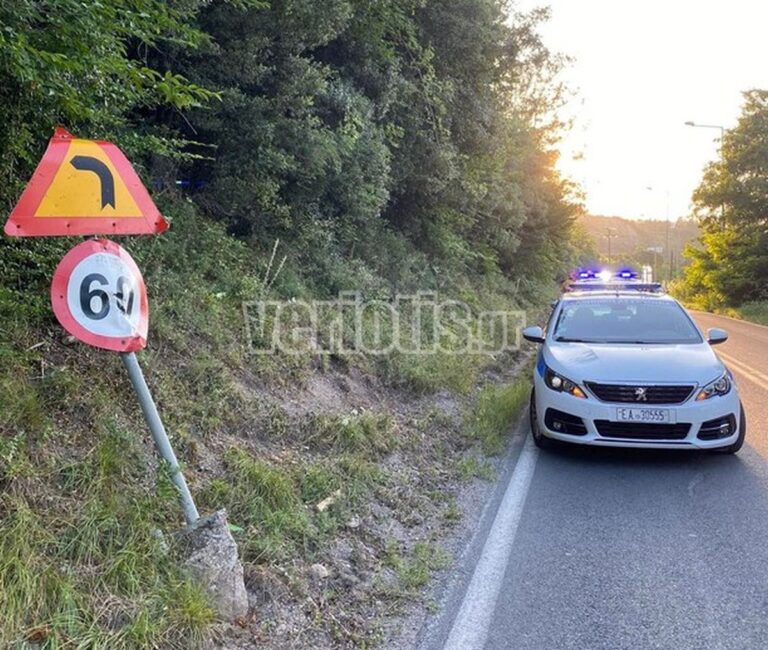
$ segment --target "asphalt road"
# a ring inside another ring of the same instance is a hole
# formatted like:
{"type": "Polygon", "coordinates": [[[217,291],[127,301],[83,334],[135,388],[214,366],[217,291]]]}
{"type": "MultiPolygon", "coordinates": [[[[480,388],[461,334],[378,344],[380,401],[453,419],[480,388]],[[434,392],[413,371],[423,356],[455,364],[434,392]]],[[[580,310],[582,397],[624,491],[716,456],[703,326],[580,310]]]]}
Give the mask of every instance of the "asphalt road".
{"type": "Polygon", "coordinates": [[[466,557],[453,593],[446,597],[440,619],[427,633],[421,648],[457,650],[489,649],[604,650],[659,648],[664,649],[768,649],[768,451],[764,423],[768,414],[768,329],[707,314],[695,314],[701,326],[728,329],[731,339],[717,349],[736,376],[749,422],[747,444],[737,456],[690,452],[664,452],[579,448],[540,453],[527,441],[513,472],[466,557]]]}
{"type": "Polygon", "coordinates": [[[748,423],[748,444],[768,460],[768,419],[768,327],[761,326],[746,322],[705,313],[693,312],[694,316],[701,328],[719,327],[725,329],[729,334],[729,340],[725,343],[717,346],[715,350],[734,374],[746,411],[748,423]]]}

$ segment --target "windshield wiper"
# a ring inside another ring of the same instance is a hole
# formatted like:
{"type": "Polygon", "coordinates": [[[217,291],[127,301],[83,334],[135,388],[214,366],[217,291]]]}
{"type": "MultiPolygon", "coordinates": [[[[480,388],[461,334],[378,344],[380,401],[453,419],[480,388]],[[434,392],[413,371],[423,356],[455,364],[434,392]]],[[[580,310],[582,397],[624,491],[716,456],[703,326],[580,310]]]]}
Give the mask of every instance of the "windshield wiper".
{"type": "Polygon", "coordinates": [[[582,339],[563,337],[556,337],[555,340],[557,342],[569,342],[588,343],[592,343],[595,341],[589,341],[582,339]]]}

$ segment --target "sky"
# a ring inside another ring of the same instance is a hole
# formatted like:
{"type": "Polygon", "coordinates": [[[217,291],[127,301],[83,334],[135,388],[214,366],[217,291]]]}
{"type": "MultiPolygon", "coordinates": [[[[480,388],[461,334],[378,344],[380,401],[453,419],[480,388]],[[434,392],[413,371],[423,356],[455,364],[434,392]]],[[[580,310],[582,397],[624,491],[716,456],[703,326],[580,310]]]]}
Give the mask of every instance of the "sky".
{"type": "Polygon", "coordinates": [[[575,58],[562,77],[576,93],[561,113],[575,124],[562,143],[560,169],[565,175],[580,184],[585,193],[589,213],[636,218],[674,219],[691,214],[691,194],[698,184],[705,164],[718,158],[719,130],[684,126],[686,121],[732,128],[737,122],[742,102],[742,91],[752,88],[768,88],[768,1],[750,0],[517,0],[513,5],[520,11],[550,5],[553,18],[539,30],[548,48],[575,58]]]}

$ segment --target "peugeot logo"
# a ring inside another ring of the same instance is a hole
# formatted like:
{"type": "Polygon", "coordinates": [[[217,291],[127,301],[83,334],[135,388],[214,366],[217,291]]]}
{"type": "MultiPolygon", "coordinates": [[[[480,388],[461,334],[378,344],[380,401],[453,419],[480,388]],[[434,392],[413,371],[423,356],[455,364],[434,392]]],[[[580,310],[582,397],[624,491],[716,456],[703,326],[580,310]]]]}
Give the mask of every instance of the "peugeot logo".
{"type": "Polygon", "coordinates": [[[635,387],[634,392],[636,401],[641,402],[647,401],[647,389],[644,387],[635,387]]]}

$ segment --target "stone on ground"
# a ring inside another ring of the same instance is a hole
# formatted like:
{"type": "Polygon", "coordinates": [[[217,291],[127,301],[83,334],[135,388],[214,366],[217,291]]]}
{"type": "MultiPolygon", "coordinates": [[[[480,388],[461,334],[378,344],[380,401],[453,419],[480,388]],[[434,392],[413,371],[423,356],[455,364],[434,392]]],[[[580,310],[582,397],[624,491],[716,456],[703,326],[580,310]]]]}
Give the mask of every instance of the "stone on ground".
{"type": "Polygon", "coordinates": [[[239,560],[237,547],[229,529],[225,511],[221,510],[207,517],[202,518],[178,534],[179,547],[185,568],[201,584],[209,598],[209,602],[221,619],[234,621],[246,615],[248,611],[248,597],[244,583],[243,568],[239,560]]]}

